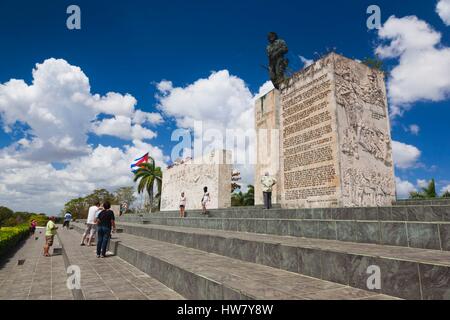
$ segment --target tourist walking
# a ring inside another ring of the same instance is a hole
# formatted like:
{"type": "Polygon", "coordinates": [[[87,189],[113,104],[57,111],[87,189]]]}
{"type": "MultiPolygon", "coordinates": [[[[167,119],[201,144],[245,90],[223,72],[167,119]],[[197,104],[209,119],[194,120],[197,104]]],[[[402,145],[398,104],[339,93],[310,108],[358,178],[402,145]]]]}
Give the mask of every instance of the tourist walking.
{"type": "Polygon", "coordinates": [[[87,238],[87,246],[91,246],[94,238],[95,238],[96,229],[96,215],[104,208],[100,207],[100,203],[97,201],[94,205],[90,207],[88,211],[88,215],[86,223],[86,229],[82,237],[82,240],[80,245],[82,246],[86,245],[85,241],[86,241],[87,238]]]}
{"type": "Polygon", "coordinates": [[[262,188],[263,194],[264,205],[265,209],[271,209],[272,207],[272,189],[273,187],[276,183],[277,182],[275,178],[271,177],[267,171],[264,176],[261,179],[262,188]]]}
{"type": "Polygon", "coordinates": [[[66,212],[65,216],[64,217],[63,228],[67,228],[67,231],[70,227],[70,223],[72,219],[72,214],[70,212],[66,212]]]}
{"type": "Polygon", "coordinates": [[[105,202],[103,205],[103,210],[98,215],[96,220],[97,226],[97,258],[106,258],[106,252],[109,240],[111,236],[111,232],[115,232],[116,229],[114,211],[110,210],[111,206],[109,202],[105,202]]]}
{"type": "Polygon", "coordinates": [[[36,230],[37,224],[36,220],[33,219],[30,224],[30,228],[29,228],[31,236],[32,235],[34,235],[36,230]]]}
{"type": "Polygon", "coordinates": [[[203,190],[204,192],[201,202],[202,208],[202,214],[206,215],[207,213],[207,206],[208,204],[211,200],[210,195],[208,191],[208,188],[205,186],[203,190]]]}
{"type": "Polygon", "coordinates": [[[180,206],[179,204],[180,210],[180,217],[183,218],[185,217],[185,212],[186,202],[187,200],[184,192],[181,193],[180,202],[180,206]]]}
{"type": "Polygon", "coordinates": [[[49,249],[53,244],[54,240],[54,236],[56,235],[58,227],[56,226],[55,221],[55,217],[50,217],[48,222],[46,226],[45,239],[44,252],[44,256],[46,257],[50,257],[49,250],[49,249]]]}

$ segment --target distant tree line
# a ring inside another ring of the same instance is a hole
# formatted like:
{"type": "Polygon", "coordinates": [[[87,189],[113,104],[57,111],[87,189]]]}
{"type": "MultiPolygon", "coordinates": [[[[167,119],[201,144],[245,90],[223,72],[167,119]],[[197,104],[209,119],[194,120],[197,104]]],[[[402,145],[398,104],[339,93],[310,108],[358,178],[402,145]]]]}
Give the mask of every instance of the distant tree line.
{"type": "Polygon", "coordinates": [[[43,213],[18,212],[14,212],[14,211],[4,206],[0,206],[0,227],[13,227],[18,226],[24,224],[29,224],[32,220],[36,220],[39,226],[43,226],[48,221],[48,217],[43,213]]]}
{"type": "Polygon", "coordinates": [[[134,195],[134,191],[133,187],[121,187],[112,193],[105,189],[99,189],[95,190],[90,194],[86,196],[73,199],[67,202],[64,206],[63,210],[61,211],[61,215],[63,215],[67,212],[71,213],[74,219],[83,219],[87,218],[88,208],[98,202],[102,203],[108,201],[112,205],[119,205],[123,203],[123,202],[127,202],[129,208],[136,199],[134,195]]]}

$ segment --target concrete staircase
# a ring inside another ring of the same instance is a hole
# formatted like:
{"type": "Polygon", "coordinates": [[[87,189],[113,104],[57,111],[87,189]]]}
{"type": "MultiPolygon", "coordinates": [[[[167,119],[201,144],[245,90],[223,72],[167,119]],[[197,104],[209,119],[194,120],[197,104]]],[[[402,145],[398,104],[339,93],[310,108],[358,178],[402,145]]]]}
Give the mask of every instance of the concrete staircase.
{"type": "Polygon", "coordinates": [[[398,206],[404,206],[411,205],[415,206],[434,205],[450,205],[450,198],[438,198],[434,199],[408,199],[395,201],[393,205],[398,206]]]}
{"type": "Polygon", "coordinates": [[[123,231],[112,244],[117,255],[188,299],[390,299],[395,297],[406,299],[450,299],[450,206],[426,206],[396,206],[384,208],[311,209],[285,210],[278,208],[269,211],[261,208],[238,208],[214,210],[206,217],[197,211],[189,211],[186,218],[178,218],[178,212],[169,212],[147,215],[125,215],[118,224],[123,231]],[[381,290],[370,290],[367,285],[369,266],[378,266],[381,272],[381,290]]]}

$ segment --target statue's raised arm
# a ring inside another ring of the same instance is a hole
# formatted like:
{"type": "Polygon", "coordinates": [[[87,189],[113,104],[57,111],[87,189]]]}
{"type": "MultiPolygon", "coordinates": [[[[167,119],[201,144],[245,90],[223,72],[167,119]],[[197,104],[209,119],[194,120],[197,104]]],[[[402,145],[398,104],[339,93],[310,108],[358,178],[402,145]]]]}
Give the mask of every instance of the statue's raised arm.
{"type": "Polygon", "coordinates": [[[284,56],[288,51],[287,43],[283,40],[278,38],[277,34],[274,32],[269,32],[268,37],[269,44],[267,47],[267,55],[269,59],[269,75],[272,82],[275,88],[279,89],[281,84],[285,78],[285,72],[287,68],[288,64],[288,60],[284,56]]]}

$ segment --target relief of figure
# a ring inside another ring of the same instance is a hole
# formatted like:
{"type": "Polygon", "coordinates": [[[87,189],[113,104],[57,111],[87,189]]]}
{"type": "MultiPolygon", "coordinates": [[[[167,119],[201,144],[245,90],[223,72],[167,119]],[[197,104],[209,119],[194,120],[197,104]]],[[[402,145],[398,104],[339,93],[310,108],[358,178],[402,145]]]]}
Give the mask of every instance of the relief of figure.
{"type": "Polygon", "coordinates": [[[359,169],[349,168],[344,173],[344,179],[343,183],[344,187],[343,192],[343,196],[347,203],[353,206],[381,206],[386,205],[386,199],[390,200],[394,196],[392,193],[392,184],[393,180],[386,175],[372,171],[368,172],[364,172],[359,169]]]}
{"type": "Polygon", "coordinates": [[[387,108],[385,102],[385,96],[380,86],[378,79],[378,75],[375,70],[371,70],[371,73],[368,74],[368,84],[362,86],[362,90],[361,99],[365,102],[369,104],[377,106],[381,108],[382,114],[386,115],[387,108]]]}
{"type": "Polygon", "coordinates": [[[355,159],[359,159],[358,144],[356,140],[356,136],[353,128],[349,127],[344,130],[344,137],[342,147],[342,152],[346,154],[351,157],[354,157],[355,159]]]}

